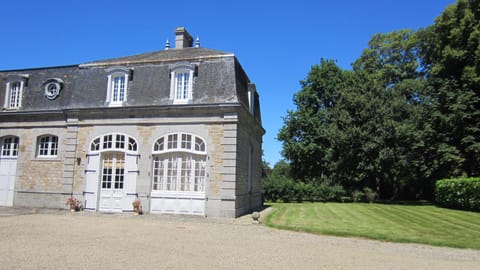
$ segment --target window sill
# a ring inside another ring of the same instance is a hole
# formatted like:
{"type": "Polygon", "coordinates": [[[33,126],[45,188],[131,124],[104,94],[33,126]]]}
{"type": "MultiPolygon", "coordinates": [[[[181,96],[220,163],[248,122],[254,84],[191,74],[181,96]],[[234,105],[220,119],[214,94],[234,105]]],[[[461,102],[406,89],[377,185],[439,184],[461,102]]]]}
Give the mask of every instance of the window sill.
{"type": "Polygon", "coordinates": [[[205,197],[205,192],[196,192],[190,191],[186,192],[172,191],[157,191],[153,190],[151,193],[151,198],[193,198],[204,199],[205,197]]]}

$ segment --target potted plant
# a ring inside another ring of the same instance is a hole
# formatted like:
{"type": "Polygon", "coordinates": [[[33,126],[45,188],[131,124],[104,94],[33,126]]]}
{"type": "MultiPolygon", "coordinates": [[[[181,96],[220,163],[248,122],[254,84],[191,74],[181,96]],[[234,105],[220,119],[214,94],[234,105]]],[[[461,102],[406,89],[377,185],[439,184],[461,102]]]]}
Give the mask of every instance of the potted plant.
{"type": "Polygon", "coordinates": [[[68,198],[65,204],[68,205],[69,205],[71,211],[74,212],[79,211],[80,209],[81,204],[80,201],[72,196],[68,198]]]}
{"type": "Polygon", "coordinates": [[[136,199],[132,202],[133,210],[134,214],[137,215],[141,213],[141,200],[137,198],[138,199],[136,199]]]}

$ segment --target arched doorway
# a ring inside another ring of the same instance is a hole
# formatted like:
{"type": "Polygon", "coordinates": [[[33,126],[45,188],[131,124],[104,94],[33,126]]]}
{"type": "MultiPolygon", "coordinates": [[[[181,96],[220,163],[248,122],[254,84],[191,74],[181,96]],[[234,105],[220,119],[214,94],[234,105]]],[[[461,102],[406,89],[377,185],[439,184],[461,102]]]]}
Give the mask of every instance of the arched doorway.
{"type": "Polygon", "coordinates": [[[84,194],[84,208],[87,210],[96,210],[106,212],[120,212],[133,210],[132,203],[137,196],[136,189],[136,178],[138,174],[138,156],[137,142],[134,138],[124,134],[116,133],[111,133],[100,136],[94,139],[90,145],[87,164],[86,175],[86,184],[84,194]]]}

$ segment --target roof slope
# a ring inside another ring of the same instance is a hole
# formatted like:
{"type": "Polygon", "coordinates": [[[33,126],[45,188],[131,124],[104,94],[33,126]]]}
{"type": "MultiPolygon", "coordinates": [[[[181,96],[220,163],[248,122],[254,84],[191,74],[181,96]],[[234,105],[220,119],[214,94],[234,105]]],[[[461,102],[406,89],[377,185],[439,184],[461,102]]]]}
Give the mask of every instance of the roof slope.
{"type": "Polygon", "coordinates": [[[235,54],[226,52],[204,48],[183,48],[181,49],[172,49],[152,52],[117,58],[95,61],[82,64],[78,65],[81,67],[101,66],[118,65],[140,64],[145,63],[168,62],[173,61],[192,60],[199,59],[197,60],[212,58],[231,57],[235,54]]]}

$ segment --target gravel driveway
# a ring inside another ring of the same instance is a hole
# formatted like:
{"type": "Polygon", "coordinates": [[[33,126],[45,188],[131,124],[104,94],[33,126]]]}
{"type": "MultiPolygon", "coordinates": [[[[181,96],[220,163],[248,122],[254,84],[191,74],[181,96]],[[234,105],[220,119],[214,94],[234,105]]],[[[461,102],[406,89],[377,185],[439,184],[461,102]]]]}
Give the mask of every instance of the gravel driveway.
{"type": "Polygon", "coordinates": [[[72,213],[64,211],[46,211],[34,212],[30,210],[18,211],[0,207],[0,269],[7,269],[262,269],[463,269],[480,269],[480,251],[433,247],[413,244],[397,244],[359,239],[322,236],[271,229],[262,225],[250,224],[249,218],[233,220],[214,220],[198,218],[149,215],[137,216],[125,214],[72,213]]]}

